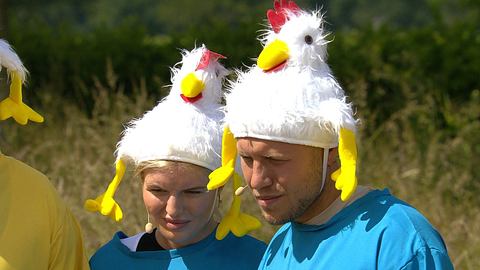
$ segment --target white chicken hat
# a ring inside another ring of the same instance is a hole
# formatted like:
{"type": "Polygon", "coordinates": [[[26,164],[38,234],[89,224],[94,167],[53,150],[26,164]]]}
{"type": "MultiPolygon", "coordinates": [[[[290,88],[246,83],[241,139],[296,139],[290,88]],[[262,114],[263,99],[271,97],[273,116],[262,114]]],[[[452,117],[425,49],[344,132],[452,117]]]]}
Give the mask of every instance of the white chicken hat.
{"type": "Polygon", "coordinates": [[[217,61],[224,56],[208,50],[204,45],[191,51],[182,51],[183,60],[172,68],[172,85],[169,95],[162,100],[152,110],[147,112],[139,119],[132,121],[126,128],[120,141],[117,145],[116,158],[116,174],[105,193],[94,199],[90,199],[85,202],[85,208],[93,212],[98,211],[118,222],[122,219],[123,215],[121,208],[113,198],[115,192],[125,172],[126,165],[131,164],[135,166],[144,161],[161,160],[180,161],[197,165],[212,170],[220,166],[221,126],[223,115],[221,110],[222,82],[228,71],[217,61]]]}
{"type": "Polygon", "coordinates": [[[222,149],[222,166],[210,175],[209,188],[217,188],[224,185],[233,174],[236,154],[235,138],[250,137],[295,144],[324,148],[322,190],[326,179],[328,150],[338,146],[341,168],[332,174],[336,188],[341,191],[341,199],[347,201],[356,189],[357,179],[355,174],[357,155],[355,137],[357,121],[354,119],[351,104],[347,103],[344,92],[336,80],[326,62],[327,33],[323,27],[323,19],[320,11],[307,12],[300,9],[293,1],[274,0],[274,9],[267,12],[270,27],[260,39],[264,46],[256,64],[246,72],[238,71],[238,78],[236,82],[231,83],[229,91],[226,95],[225,118],[225,126],[222,149]]]}
{"type": "Polygon", "coordinates": [[[44,121],[43,117],[28,106],[23,103],[22,92],[22,86],[26,80],[27,71],[19,57],[13,50],[6,40],[0,39],[0,72],[3,66],[7,69],[7,73],[11,81],[9,96],[0,102],[0,120],[5,120],[11,117],[18,123],[25,126],[29,120],[31,121],[40,123],[44,121]]]}

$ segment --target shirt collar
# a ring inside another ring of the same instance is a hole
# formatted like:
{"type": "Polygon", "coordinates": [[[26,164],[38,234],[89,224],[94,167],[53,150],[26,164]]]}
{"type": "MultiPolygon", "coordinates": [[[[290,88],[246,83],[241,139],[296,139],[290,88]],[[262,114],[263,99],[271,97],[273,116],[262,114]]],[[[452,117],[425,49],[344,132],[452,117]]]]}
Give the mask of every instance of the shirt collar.
{"type": "Polygon", "coordinates": [[[362,197],[372,190],[372,188],[364,186],[358,186],[355,192],[348,201],[344,202],[340,199],[340,196],[327,207],[324,211],[305,222],[304,224],[309,225],[321,225],[326,223],[334,216],[344,208],[352,203],[356,200],[362,197]]]}

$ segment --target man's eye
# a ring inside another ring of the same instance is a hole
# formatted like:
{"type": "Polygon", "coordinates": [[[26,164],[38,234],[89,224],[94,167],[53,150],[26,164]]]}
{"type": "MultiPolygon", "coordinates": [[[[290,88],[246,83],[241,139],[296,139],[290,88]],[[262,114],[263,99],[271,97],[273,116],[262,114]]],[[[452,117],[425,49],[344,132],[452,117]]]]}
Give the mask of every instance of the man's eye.
{"type": "Polygon", "coordinates": [[[246,163],[247,163],[247,164],[252,162],[252,158],[247,156],[241,156],[242,160],[246,163]]]}
{"type": "Polygon", "coordinates": [[[204,189],[199,189],[197,190],[189,190],[185,191],[186,194],[190,194],[192,195],[199,194],[203,194],[208,192],[208,190],[204,189]]]}
{"type": "Polygon", "coordinates": [[[166,193],[166,191],[162,189],[158,188],[148,188],[146,189],[150,192],[157,193],[166,193]]]}
{"type": "Polygon", "coordinates": [[[272,162],[279,163],[287,161],[288,160],[274,157],[266,157],[266,159],[272,162]]]}

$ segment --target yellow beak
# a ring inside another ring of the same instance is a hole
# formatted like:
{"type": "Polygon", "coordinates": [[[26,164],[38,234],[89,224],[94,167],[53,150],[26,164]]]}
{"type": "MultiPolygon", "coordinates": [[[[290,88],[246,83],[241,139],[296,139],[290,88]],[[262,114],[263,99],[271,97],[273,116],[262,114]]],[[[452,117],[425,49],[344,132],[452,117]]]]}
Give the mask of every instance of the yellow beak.
{"type": "Polygon", "coordinates": [[[268,71],[280,65],[286,61],[289,57],[289,52],[288,47],[286,43],[280,40],[275,40],[268,44],[263,50],[260,54],[257,61],[257,65],[264,71],[268,71]]]}
{"type": "Polygon", "coordinates": [[[204,82],[202,80],[198,79],[194,72],[193,72],[191,73],[190,73],[184,77],[181,83],[181,91],[184,96],[188,98],[193,98],[199,95],[203,90],[205,86],[204,82]]]}

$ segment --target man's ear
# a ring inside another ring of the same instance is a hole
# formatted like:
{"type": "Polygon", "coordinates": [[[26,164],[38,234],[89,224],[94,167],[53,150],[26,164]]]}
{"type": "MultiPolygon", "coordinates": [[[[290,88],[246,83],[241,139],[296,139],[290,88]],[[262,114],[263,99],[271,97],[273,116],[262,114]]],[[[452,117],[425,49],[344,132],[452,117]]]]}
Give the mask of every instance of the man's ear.
{"type": "Polygon", "coordinates": [[[339,160],[338,151],[338,147],[333,148],[329,149],[328,160],[328,167],[332,167],[332,166],[336,167],[333,169],[337,169],[339,165],[338,158],[339,160]]]}

